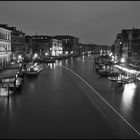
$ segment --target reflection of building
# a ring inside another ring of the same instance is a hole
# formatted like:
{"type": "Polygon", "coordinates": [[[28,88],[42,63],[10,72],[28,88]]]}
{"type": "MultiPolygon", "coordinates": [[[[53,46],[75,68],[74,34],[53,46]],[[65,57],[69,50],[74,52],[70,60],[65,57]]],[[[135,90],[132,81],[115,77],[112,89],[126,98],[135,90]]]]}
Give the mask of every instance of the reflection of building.
{"type": "Polygon", "coordinates": [[[3,28],[1,26],[0,28],[0,66],[6,65],[8,61],[9,62],[10,61],[11,49],[11,31],[3,28]]]}
{"type": "Polygon", "coordinates": [[[63,50],[64,54],[66,52],[68,52],[68,54],[71,54],[72,51],[74,54],[79,54],[79,38],[73,36],[65,35],[57,35],[52,38],[56,39],[64,41],[63,42],[63,50]]]}
{"type": "Polygon", "coordinates": [[[62,55],[63,51],[63,45],[61,40],[55,39],[51,39],[51,44],[50,51],[50,55],[54,56],[58,56],[62,55]]]}
{"type": "Polygon", "coordinates": [[[25,47],[24,44],[25,46],[25,36],[24,38],[25,35],[26,34],[21,31],[19,31],[15,28],[17,27],[8,27],[8,25],[6,24],[0,24],[0,28],[1,26],[3,28],[11,31],[11,50],[13,57],[13,58],[17,59],[19,55],[23,55],[25,47]]]}

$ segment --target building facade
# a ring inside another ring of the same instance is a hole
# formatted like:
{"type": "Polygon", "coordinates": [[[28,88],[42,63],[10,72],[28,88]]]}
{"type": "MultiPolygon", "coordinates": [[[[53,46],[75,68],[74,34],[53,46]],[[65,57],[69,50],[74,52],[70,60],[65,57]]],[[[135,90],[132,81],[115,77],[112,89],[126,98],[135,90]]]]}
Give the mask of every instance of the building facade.
{"type": "Polygon", "coordinates": [[[44,56],[47,52],[48,54],[50,49],[51,43],[52,36],[51,38],[51,36],[41,35],[33,35],[35,36],[30,36],[32,41],[31,47],[33,52],[33,53],[37,53],[41,56],[44,56]]]}
{"type": "Polygon", "coordinates": [[[9,63],[11,56],[11,31],[4,28],[0,27],[0,67],[4,67],[3,66],[8,64],[6,63],[9,63]]]}
{"type": "Polygon", "coordinates": [[[63,44],[62,40],[56,39],[51,39],[51,44],[49,54],[52,56],[59,56],[63,55],[63,44]]]}
{"type": "Polygon", "coordinates": [[[124,58],[125,62],[132,63],[139,63],[140,61],[140,29],[136,29],[132,28],[133,29],[127,29],[121,30],[121,33],[118,33],[114,42],[114,53],[117,57],[120,62],[122,58],[123,60],[124,58]]]}
{"type": "Polygon", "coordinates": [[[63,46],[63,53],[65,54],[69,54],[67,55],[71,54],[74,54],[75,55],[79,54],[79,38],[73,36],[67,35],[57,35],[53,37],[55,39],[62,40],[63,46]]]}
{"type": "Polygon", "coordinates": [[[0,24],[0,27],[11,31],[11,54],[12,52],[11,56],[13,59],[18,60],[19,56],[22,57],[20,56],[24,56],[25,44],[25,33],[23,33],[23,32],[16,29],[16,27],[10,27],[6,24],[0,24]]]}

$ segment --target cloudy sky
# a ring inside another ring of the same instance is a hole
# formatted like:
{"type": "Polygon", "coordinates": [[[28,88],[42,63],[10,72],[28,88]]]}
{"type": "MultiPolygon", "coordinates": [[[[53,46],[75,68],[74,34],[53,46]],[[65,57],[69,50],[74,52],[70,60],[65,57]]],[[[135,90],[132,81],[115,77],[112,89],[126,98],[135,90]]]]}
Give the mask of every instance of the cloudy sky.
{"type": "Polygon", "coordinates": [[[7,24],[10,26],[14,26],[18,28],[16,29],[22,30],[27,34],[32,35],[36,34],[45,35],[70,35],[74,36],[79,37],[81,43],[92,43],[104,45],[109,45],[113,44],[116,34],[122,30],[120,29],[130,29],[133,27],[140,28],[140,1],[8,1],[0,1],[0,24],[7,24]]]}

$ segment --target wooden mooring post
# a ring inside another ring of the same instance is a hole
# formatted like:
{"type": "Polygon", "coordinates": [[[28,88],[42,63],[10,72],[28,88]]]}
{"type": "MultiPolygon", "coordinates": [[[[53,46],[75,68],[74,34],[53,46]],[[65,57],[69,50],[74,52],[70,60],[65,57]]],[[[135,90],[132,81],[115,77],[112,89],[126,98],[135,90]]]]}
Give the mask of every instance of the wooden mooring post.
{"type": "Polygon", "coordinates": [[[8,101],[9,99],[9,83],[7,89],[8,87],[8,101]]]}

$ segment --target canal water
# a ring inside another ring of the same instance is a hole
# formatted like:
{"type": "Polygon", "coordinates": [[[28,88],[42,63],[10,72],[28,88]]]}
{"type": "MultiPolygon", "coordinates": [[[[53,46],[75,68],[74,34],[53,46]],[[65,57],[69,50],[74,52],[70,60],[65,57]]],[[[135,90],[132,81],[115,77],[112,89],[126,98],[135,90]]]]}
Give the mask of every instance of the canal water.
{"type": "Polygon", "coordinates": [[[115,110],[116,110],[133,126],[140,132],[140,112],[139,114],[140,106],[140,81],[123,85],[118,84],[115,82],[111,81],[106,77],[102,77],[96,74],[95,70],[94,69],[94,55],[87,55],[89,56],[85,56],[78,58],[77,59],[77,60],[72,61],[70,60],[66,62],[64,62],[64,65],[68,67],[78,74],[79,75],[93,87],[107,102],[113,106],[115,110]]]}
{"type": "Polygon", "coordinates": [[[136,128],[140,130],[139,98],[139,83],[132,83],[127,85],[121,86],[97,75],[94,71],[94,56],[90,55],[74,59],[70,59],[61,61],[57,61],[55,64],[44,65],[44,69],[40,72],[38,76],[34,78],[25,77],[24,86],[23,84],[22,90],[15,93],[9,99],[4,97],[0,97],[0,137],[3,138],[119,138],[119,134],[112,129],[112,128],[104,118],[99,112],[89,101],[85,96],[85,94],[75,81],[70,73],[62,68],[62,64],[75,72],[91,85],[97,91],[122,115],[136,128]]]}

